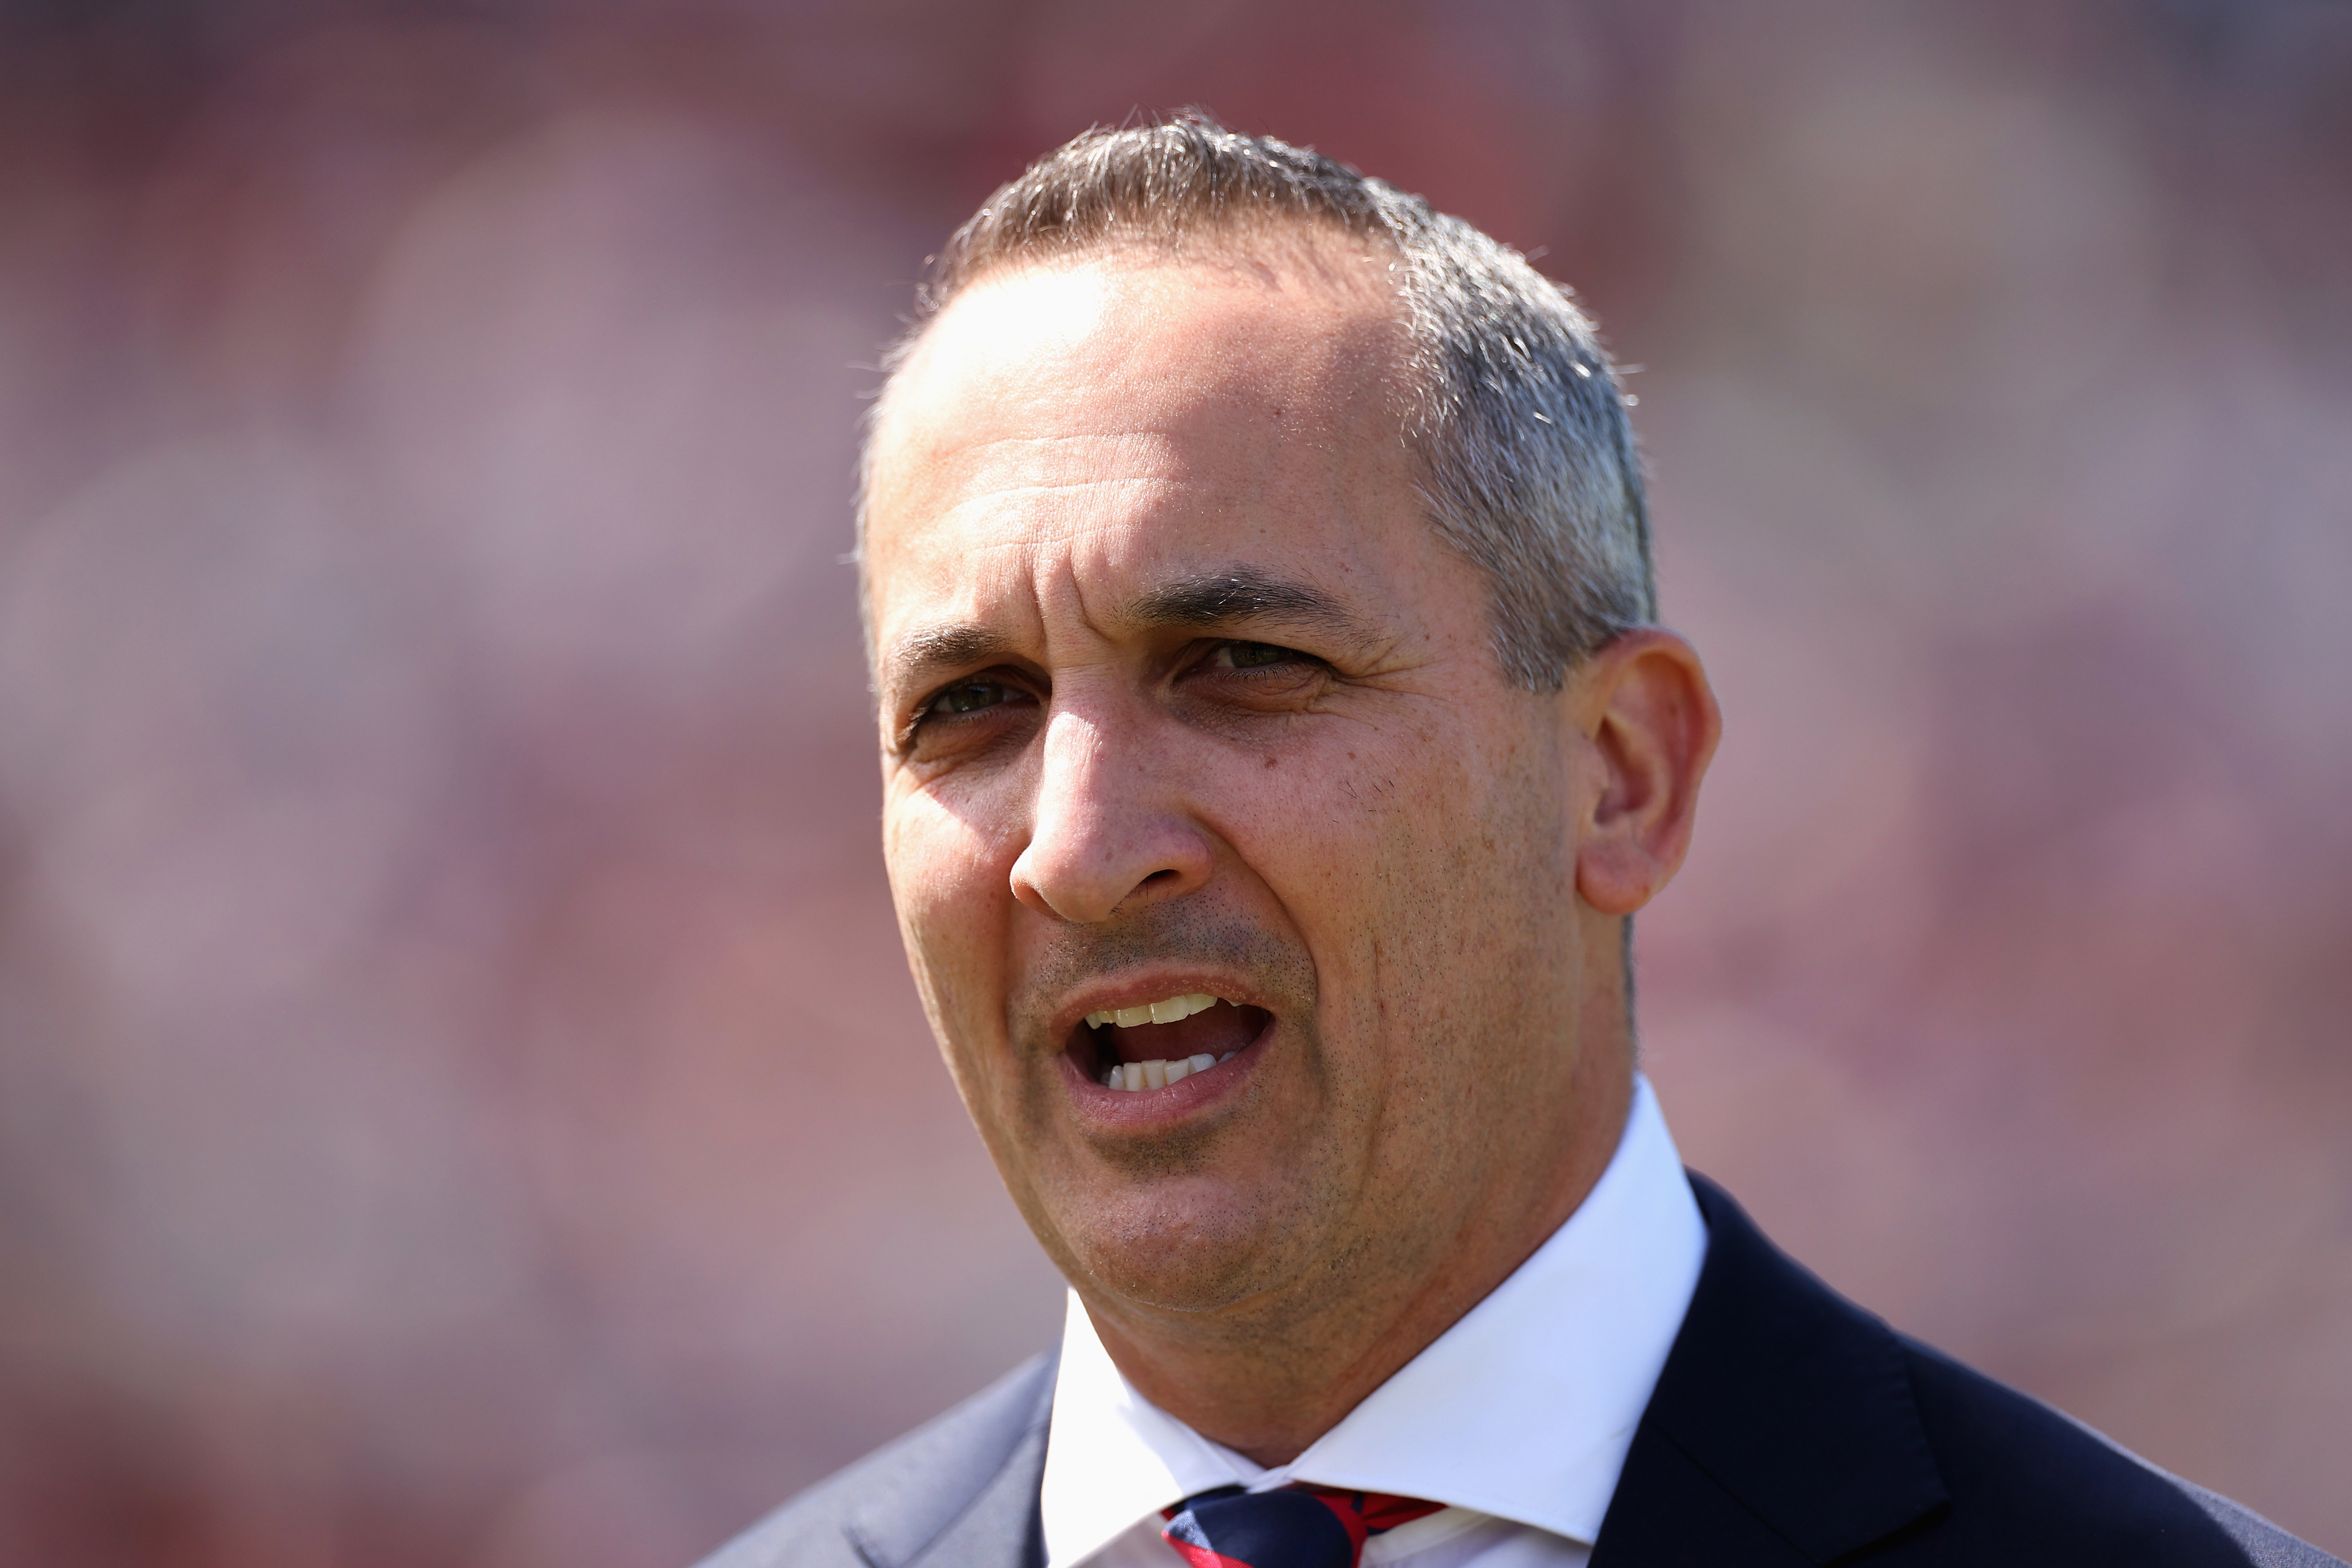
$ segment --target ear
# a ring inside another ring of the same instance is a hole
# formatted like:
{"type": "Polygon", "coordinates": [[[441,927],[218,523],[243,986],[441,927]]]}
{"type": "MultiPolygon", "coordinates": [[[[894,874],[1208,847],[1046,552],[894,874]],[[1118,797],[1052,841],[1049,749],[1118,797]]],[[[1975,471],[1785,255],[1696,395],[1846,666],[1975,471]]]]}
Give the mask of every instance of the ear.
{"type": "Polygon", "coordinates": [[[1664,629],[1644,627],[1623,634],[1597,652],[1572,674],[1561,698],[1571,706],[1580,754],[1577,760],[1576,889],[1584,901],[1603,915],[1631,915],[1670,881],[1688,851],[1699,785],[1719,738],[1721,716],[1699,658],[1686,640],[1664,629]]]}

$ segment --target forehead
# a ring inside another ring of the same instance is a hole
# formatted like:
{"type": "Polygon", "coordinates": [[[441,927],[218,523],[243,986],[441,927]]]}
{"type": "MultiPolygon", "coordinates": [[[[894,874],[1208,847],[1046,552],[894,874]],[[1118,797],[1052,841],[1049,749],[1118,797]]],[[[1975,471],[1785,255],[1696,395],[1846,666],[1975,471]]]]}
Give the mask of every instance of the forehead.
{"type": "Polygon", "coordinates": [[[1404,334],[1380,262],[1342,253],[1321,263],[1241,257],[1181,262],[1117,256],[1001,274],[971,288],[938,318],[893,383],[877,425],[865,543],[871,620],[878,646],[909,622],[1009,614],[1006,599],[1038,601],[1056,578],[1121,593],[1148,592],[1156,579],[1224,564],[1320,562],[1326,571],[1393,551],[1393,514],[1419,515],[1413,473],[1397,416],[1404,334]]]}

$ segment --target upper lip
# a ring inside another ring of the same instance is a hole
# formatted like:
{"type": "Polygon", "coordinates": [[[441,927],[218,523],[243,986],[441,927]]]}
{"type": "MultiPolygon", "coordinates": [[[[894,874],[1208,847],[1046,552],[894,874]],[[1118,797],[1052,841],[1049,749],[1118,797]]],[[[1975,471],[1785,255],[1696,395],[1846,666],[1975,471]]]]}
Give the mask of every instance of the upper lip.
{"type": "Polygon", "coordinates": [[[1088,982],[1066,994],[1050,1016],[1049,1037],[1057,1048],[1066,1044],[1089,1014],[1104,1010],[1135,1006],[1190,993],[1206,993],[1235,1006],[1254,1006],[1274,1012],[1251,985],[1230,974],[1220,975],[1196,971],[1171,969],[1133,973],[1088,982]]]}

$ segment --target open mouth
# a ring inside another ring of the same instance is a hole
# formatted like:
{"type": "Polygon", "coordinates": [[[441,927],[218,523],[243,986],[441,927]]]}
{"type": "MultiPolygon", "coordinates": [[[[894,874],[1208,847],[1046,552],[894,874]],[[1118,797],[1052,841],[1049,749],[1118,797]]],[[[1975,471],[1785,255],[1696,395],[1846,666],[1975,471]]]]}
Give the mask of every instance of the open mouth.
{"type": "Polygon", "coordinates": [[[1162,1088],[1232,1058],[1253,1044],[1272,1022],[1272,1016],[1262,1008],[1235,1005],[1207,994],[1184,994],[1147,1004],[1091,1014],[1078,1028],[1068,1048],[1076,1065],[1096,1081],[1110,1089],[1133,1091],[1162,1088]]]}

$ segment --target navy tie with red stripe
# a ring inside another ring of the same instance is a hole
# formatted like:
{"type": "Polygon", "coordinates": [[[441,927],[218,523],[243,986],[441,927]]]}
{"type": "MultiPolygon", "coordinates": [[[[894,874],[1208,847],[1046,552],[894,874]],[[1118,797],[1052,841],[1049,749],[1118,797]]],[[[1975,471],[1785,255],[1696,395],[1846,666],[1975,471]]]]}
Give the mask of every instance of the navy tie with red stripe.
{"type": "Polygon", "coordinates": [[[1234,1485],[1199,1493],[1165,1510],[1164,1536],[1193,1568],[1357,1568],[1367,1538],[1437,1511],[1445,1505],[1413,1499],[1295,1483],[1278,1489],[1252,1493],[1234,1485]]]}

